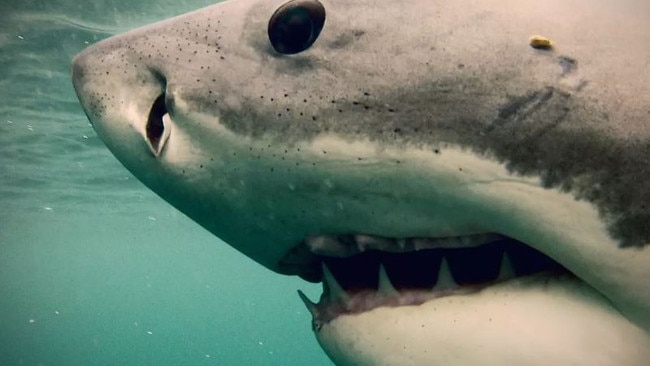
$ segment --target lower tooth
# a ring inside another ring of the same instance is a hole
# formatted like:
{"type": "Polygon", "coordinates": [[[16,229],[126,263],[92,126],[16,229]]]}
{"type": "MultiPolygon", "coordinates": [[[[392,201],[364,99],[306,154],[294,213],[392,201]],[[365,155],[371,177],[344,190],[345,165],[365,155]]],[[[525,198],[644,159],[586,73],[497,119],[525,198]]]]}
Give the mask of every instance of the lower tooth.
{"type": "Polygon", "coordinates": [[[345,304],[349,301],[349,296],[336,280],[335,278],[325,263],[323,261],[322,265],[323,277],[323,281],[326,285],[328,290],[330,299],[345,304]]]}
{"type": "Polygon", "coordinates": [[[312,317],[316,317],[317,315],[317,309],[316,304],[311,301],[301,290],[298,290],[298,294],[300,298],[305,305],[312,316],[312,317]]]}
{"type": "Polygon", "coordinates": [[[507,280],[508,279],[516,277],[513,266],[508,254],[505,251],[502,256],[500,269],[498,277],[497,276],[497,281],[507,280]]]}
{"type": "Polygon", "coordinates": [[[387,296],[396,296],[400,293],[395,289],[390,280],[387,274],[385,267],[380,263],[379,270],[378,291],[376,292],[380,295],[387,296]]]}
{"type": "Polygon", "coordinates": [[[458,287],[458,285],[453,278],[448,264],[445,258],[443,258],[440,265],[438,277],[437,282],[433,290],[436,291],[447,290],[452,289],[458,287]]]}

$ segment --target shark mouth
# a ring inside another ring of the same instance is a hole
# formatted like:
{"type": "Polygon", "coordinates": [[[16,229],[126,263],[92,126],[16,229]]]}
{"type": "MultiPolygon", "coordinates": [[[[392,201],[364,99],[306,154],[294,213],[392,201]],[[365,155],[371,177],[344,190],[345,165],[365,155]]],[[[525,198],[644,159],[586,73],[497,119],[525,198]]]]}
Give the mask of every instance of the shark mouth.
{"type": "Polygon", "coordinates": [[[568,270],[544,254],[516,240],[497,234],[480,234],[476,235],[442,238],[419,238],[397,239],[367,235],[333,235],[309,237],[292,251],[282,262],[295,262],[299,256],[302,260],[301,277],[309,281],[323,283],[323,293],[318,303],[313,303],[299,290],[299,295],[312,315],[314,329],[319,330],[321,326],[341,315],[365,312],[381,306],[395,306],[418,305],[430,300],[446,296],[473,293],[492,285],[517,278],[541,274],[552,275],[571,274],[568,270]],[[309,264],[304,266],[306,257],[309,264]]]}

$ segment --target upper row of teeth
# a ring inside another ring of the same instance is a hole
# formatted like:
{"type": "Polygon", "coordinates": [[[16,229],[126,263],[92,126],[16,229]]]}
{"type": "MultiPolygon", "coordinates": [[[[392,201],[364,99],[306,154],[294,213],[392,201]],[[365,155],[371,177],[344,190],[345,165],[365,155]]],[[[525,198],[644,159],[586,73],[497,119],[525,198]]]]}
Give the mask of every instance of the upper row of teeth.
{"type": "Polygon", "coordinates": [[[440,238],[391,238],[364,234],[348,235],[325,235],[311,236],[306,238],[305,243],[311,252],[318,255],[333,257],[349,257],[363,252],[367,250],[377,250],[387,252],[408,252],[426,249],[449,248],[467,248],[474,247],[506,238],[504,236],[492,233],[481,234],[440,238]]]}

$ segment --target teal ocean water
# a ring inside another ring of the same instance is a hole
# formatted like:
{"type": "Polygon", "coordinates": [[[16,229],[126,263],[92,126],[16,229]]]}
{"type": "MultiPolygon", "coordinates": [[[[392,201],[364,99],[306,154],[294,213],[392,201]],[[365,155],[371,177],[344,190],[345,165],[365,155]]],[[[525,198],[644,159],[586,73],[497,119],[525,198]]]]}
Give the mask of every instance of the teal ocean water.
{"type": "Polygon", "coordinates": [[[90,127],[74,95],[69,73],[70,59],[86,46],[118,32],[212,4],[205,0],[99,0],[87,1],[65,0],[3,0],[0,5],[0,365],[331,365],[310,332],[310,317],[294,291],[299,288],[315,299],[320,291],[317,286],[269,272],[199,227],[145,188],[112,157],[90,127]]]}

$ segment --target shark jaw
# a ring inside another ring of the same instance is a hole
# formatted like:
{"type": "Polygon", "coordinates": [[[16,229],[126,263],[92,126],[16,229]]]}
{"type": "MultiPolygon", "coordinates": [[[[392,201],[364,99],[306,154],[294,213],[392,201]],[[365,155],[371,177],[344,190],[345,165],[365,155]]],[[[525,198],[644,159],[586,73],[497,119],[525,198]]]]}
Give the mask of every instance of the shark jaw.
{"type": "Polygon", "coordinates": [[[490,234],[435,239],[431,238],[413,238],[397,240],[367,235],[309,237],[305,243],[312,252],[327,253],[318,256],[322,265],[323,294],[319,303],[314,305],[302,292],[298,293],[313,317],[314,330],[319,330],[323,325],[342,315],[361,313],[382,306],[392,307],[410,305],[418,305],[431,300],[452,295],[471,294],[489,286],[516,278],[544,273],[557,275],[570,273],[559,264],[543,254],[521,243],[500,235],[490,234]],[[350,252],[360,252],[351,256],[350,252]]]}
{"type": "Polygon", "coordinates": [[[316,333],[319,343],[336,365],[377,365],[381,366],[412,365],[496,366],[505,365],[529,366],[556,365],[596,365],[600,366],[629,365],[639,366],[646,365],[649,356],[647,335],[627,321],[622,321],[618,312],[610,306],[606,300],[582,282],[566,276],[551,276],[537,275],[503,282],[471,294],[450,295],[415,305],[396,307],[380,307],[358,314],[341,316],[322,326],[316,333]]]}
{"type": "Polygon", "coordinates": [[[645,365],[650,356],[650,342],[646,333],[623,318],[607,299],[554,260],[522,243],[500,235],[488,234],[458,237],[393,239],[366,235],[319,236],[308,238],[300,245],[318,257],[322,267],[323,293],[318,303],[314,303],[298,290],[299,296],[313,317],[312,326],[320,345],[337,365],[512,365],[527,366],[555,364],[598,365],[645,365]]]}

